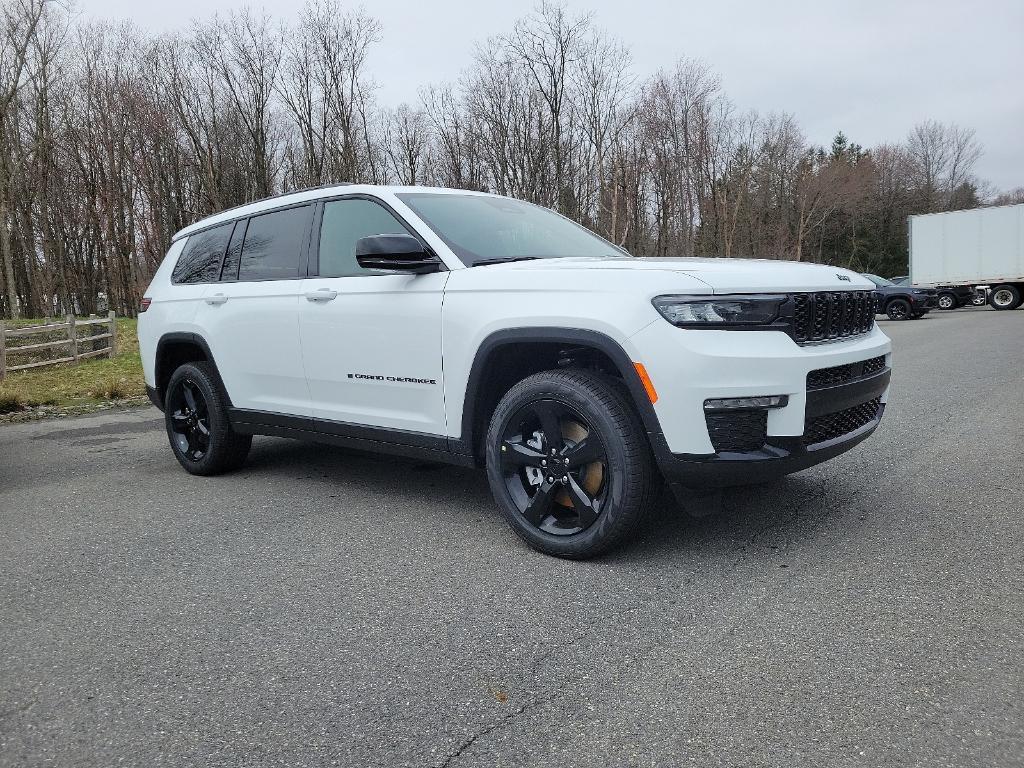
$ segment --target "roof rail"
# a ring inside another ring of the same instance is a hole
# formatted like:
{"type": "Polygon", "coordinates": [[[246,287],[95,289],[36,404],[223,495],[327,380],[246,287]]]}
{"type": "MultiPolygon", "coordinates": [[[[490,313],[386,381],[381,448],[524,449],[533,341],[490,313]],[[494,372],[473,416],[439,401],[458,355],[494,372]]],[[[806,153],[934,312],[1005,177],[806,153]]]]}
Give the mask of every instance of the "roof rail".
{"type": "Polygon", "coordinates": [[[256,203],[279,198],[295,194],[342,186],[350,186],[354,184],[353,182],[341,181],[314,186],[290,190],[282,192],[262,198],[241,203],[206,215],[192,224],[194,224],[207,218],[225,213],[256,203]]]}

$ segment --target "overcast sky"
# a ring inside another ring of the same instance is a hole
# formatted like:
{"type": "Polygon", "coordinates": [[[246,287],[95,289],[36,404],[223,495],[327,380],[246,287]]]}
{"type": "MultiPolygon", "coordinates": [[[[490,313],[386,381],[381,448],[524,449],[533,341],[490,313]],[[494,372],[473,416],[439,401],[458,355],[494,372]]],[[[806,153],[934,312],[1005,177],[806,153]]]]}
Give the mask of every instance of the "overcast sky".
{"type": "MultiPolygon", "coordinates": [[[[929,117],[974,128],[985,150],[976,170],[998,190],[1024,186],[1024,0],[898,0],[734,1],[672,2],[668,0],[568,0],[570,11],[592,12],[596,24],[617,36],[631,49],[637,74],[646,75],[684,56],[706,60],[721,76],[724,90],[740,108],[794,113],[811,142],[827,144],[839,129],[864,146],[903,139],[913,124],[929,117]]],[[[419,86],[455,79],[468,64],[475,41],[509,30],[514,20],[530,11],[533,1],[381,0],[361,4],[382,23],[383,34],[370,63],[382,103],[416,102],[419,86]]],[[[161,31],[187,26],[191,19],[247,6],[287,19],[295,17],[301,4],[290,0],[176,0],[172,2],[140,2],[136,0],[78,0],[82,17],[129,19],[146,28],[161,31]]]]}

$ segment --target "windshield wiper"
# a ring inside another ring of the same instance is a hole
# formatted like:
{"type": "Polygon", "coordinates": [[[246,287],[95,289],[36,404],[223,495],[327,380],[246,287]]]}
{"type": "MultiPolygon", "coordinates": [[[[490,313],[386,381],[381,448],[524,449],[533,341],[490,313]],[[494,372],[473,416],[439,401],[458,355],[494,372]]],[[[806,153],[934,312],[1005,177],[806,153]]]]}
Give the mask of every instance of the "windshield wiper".
{"type": "Polygon", "coordinates": [[[491,264],[505,263],[532,260],[543,258],[539,256],[519,256],[517,257],[503,257],[484,259],[480,259],[473,262],[472,266],[491,264]]]}

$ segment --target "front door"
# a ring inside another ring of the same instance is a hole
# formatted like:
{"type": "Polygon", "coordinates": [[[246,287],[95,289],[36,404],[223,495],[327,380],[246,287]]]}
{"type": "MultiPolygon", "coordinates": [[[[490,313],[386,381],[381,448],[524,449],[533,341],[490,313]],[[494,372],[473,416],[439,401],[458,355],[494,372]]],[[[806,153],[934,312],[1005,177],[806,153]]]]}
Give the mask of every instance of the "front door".
{"type": "Polygon", "coordinates": [[[299,306],[299,324],[303,358],[314,418],[324,421],[441,436],[445,435],[441,334],[441,305],[448,272],[420,275],[385,274],[361,268],[355,260],[355,243],[360,238],[380,234],[406,234],[411,232],[384,205],[363,196],[324,201],[317,213],[311,242],[310,277],[304,281],[299,306]]]}

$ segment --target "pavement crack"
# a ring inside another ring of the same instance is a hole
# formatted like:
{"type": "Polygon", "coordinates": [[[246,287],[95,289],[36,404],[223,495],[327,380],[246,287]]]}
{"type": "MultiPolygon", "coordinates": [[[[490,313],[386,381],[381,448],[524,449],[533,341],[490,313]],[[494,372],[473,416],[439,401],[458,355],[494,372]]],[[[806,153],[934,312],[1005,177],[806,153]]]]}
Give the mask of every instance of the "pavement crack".
{"type": "Polygon", "coordinates": [[[443,762],[439,764],[437,768],[447,768],[453,761],[457,759],[481,739],[513,722],[517,718],[557,697],[558,692],[545,697],[532,700],[513,711],[506,714],[499,720],[477,731],[466,740],[453,752],[446,757],[443,762]]]}

